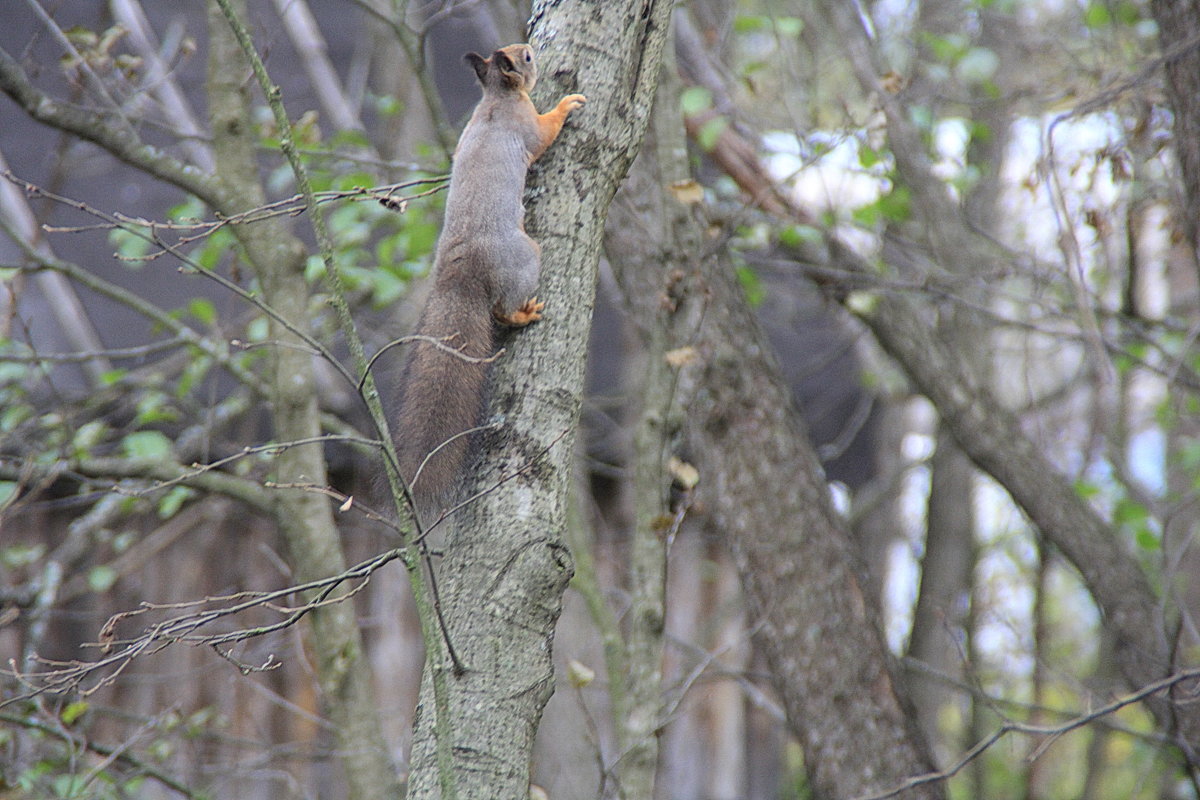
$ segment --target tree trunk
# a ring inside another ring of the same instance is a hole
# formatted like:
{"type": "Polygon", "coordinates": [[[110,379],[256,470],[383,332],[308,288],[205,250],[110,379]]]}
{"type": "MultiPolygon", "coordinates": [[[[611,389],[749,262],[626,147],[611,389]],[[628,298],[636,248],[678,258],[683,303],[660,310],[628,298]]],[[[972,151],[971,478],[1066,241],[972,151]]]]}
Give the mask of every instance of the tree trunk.
{"type": "MultiPolygon", "coordinates": [[[[917,732],[911,724],[890,668],[875,595],[863,587],[849,533],[833,509],[824,476],[766,342],[756,324],[732,270],[726,266],[706,272],[710,301],[700,351],[707,370],[704,398],[691,407],[695,452],[704,455],[701,472],[705,497],[724,529],[740,570],[758,646],[764,651],[790,724],[802,741],[810,780],[818,797],[853,797],[891,789],[932,769],[917,732]]],[[[941,798],[941,785],[931,782],[897,795],[904,798],[941,798]]]]}
{"type": "MultiPolygon", "coordinates": [[[[930,491],[927,509],[925,550],[922,558],[920,588],[914,613],[908,655],[941,674],[957,678],[963,674],[965,650],[957,638],[965,629],[969,610],[967,601],[974,567],[975,533],[973,500],[974,468],[947,431],[938,434],[936,450],[930,462],[930,491]]],[[[939,724],[942,709],[958,695],[941,678],[916,672],[908,679],[923,734],[939,756],[959,743],[942,736],[939,724]],[[944,749],[938,746],[944,742],[951,747],[944,749]]]]}
{"type": "Polygon", "coordinates": [[[669,543],[684,518],[673,502],[671,459],[683,459],[682,439],[687,410],[697,388],[697,364],[672,364],[671,353],[681,353],[694,341],[704,314],[702,295],[693,287],[697,274],[695,263],[703,251],[703,233],[691,206],[675,200],[663,189],[689,179],[685,133],[678,105],[679,87],[672,51],[665,52],[652,125],[634,167],[612,207],[605,238],[606,257],[624,277],[625,303],[642,335],[645,348],[636,385],[641,391],[641,408],[634,428],[631,492],[633,496],[634,524],[629,547],[628,600],[624,659],[626,674],[609,679],[621,681],[622,691],[613,695],[613,711],[619,758],[614,766],[621,798],[653,798],[659,758],[659,738],[667,716],[661,697],[666,578],[669,543]],[[676,270],[677,281],[663,294],[661,282],[664,266],[676,270]]]}
{"type": "MultiPolygon", "coordinates": [[[[627,235],[630,230],[644,230],[643,210],[656,205],[643,195],[668,189],[664,182],[648,179],[631,195],[636,204],[613,228],[609,259],[635,324],[648,339],[664,326],[664,309],[703,308],[703,321],[693,343],[702,384],[688,408],[688,450],[701,462],[699,499],[718,520],[734,553],[757,633],[791,726],[803,743],[809,776],[818,797],[851,797],[890,789],[931,769],[915,730],[910,727],[891,672],[878,618],[877,598],[863,588],[848,531],[831,507],[827,484],[786,388],[730,265],[720,258],[670,250],[669,240],[627,235]],[[649,257],[626,257],[625,250],[649,251],[649,257]]],[[[940,785],[928,784],[899,795],[906,798],[943,797],[940,785]]],[[[639,178],[667,171],[640,168],[639,178]]],[[[680,204],[668,195],[664,208],[680,204]]]]}
{"type": "Polygon", "coordinates": [[[1183,193],[1182,202],[1177,205],[1179,222],[1190,246],[1190,254],[1194,265],[1200,270],[1200,0],[1152,0],[1150,8],[1158,27],[1161,48],[1165,59],[1166,89],[1173,112],[1174,137],[1173,148],[1180,167],[1183,193]]]}
{"type": "MultiPolygon", "coordinates": [[[[342,756],[349,797],[362,800],[397,797],[400,787],[383,742],[352,600],[324,606],[311,612],[316,673],[324,707],[334,725],[338,751],[342,756]]],[[[259,181],[248,89],[251,67],[215,2],[209,10],[210,57],[208,81],[210,116],[217,175],[231,201],[218,211],[229,217],[265,203],[265,194],[259,181]]],[[[262,286],[263,301],[300,329],[305,329],[309,290],[303,279],[306,248],[276,219],[233,227],[262,286]]],[[[294,580],[305,582],[342,572],[346,565],[328,498],[299,489],[274,489],[274,513],[288,545],[294,580]]],[[[277,346],[272,350],[273,428],[277,442],[298,441],[322,434],[311,355],[301,341],[274,319],[269,332],[277,346]]],[[[323,487],[327,482],[324,454],[319,444],[283,449],[277,458],[277,483],[303,482],[323,487]]],[[[237,12],[244,19],[244,7],[237,12]]]]}
{"type": "Polygon", "coordinates": [[[627,1],[592,5],[546,2],[534,3],[530,36],[542,64],[535,104],[542,108],[565,93],[582,92],[590,102],[570,119],[562,137],[534,169],[526,226],[544,250],[540,294],[546,303],[545,320],[506,339],[507,354],[494,366],[490,414],[504,426],[486,437],[483,461],[474,478],[474,488],[484,493],[460,511],[438,572],[447,634],[466,670],[454,675],[444,650],[428,654],[413,744],[410,798],[456,797],[525,799],[529,791],[529,762],[536,725],[554,687],[550,648],[563,594],[574,568],[563,540],[575,434],[581,405],[585,358],[603,223],[612,197],[641,144],[659,75],[659,62],[672,3],[627,1]],[[438,765],[435,743],[434,672],[445,677],[452,763],[438,765]]]}

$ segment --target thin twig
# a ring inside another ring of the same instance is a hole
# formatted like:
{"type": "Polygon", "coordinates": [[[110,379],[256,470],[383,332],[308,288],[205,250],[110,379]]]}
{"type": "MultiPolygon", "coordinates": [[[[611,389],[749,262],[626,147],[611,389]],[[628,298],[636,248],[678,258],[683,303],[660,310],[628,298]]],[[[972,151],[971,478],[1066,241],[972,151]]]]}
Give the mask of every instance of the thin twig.
{"type": "Polygon", "coordinates": [[[113,615],[100,630],[98,641],[83,645],[99,648],[104,657],[92,662],[55,662],[38,659],[50,668],[38,671],[18,668],[13,658],[8,661],[8,669],[0,672],[9,674],[28,690],[0,702],[0,708],[47,693],[74,691],[86,696],[111,683],[137,658],[157,652],[175,643],[212,646],[257,638],[293,625],[313,610],[350,599],[364,588],[375,571],[404,554],[404,549],[396,548],[375,556],[335,575],[267,592],[256,591],[170,604],[141,603],[138,608],[113,615]],[[200,610],[171,618],[151,626],[140,635],[129,639],[117,639],[114,634],[116,626],[123,620],[157,610],[195,607],[215,602],[226,604],[220,608],[200,610]],[[218,621],[256,608],[267,608],[284,615],[284,619],[267,625],[204,635],[197,631],[218,621]],[[286,598],[313,592],[313,599],[298,606],[280,604],[286,598]],[[106,668],[113,671],[101,676],[95,685],[81,689],[82,681],[106,668]],[[340,584],[357,579],[360,584],[335,597],[331,594],[340,584]]]}
{"type": "Polygon", "coordinates": [[[1049,737],[1027,758],[1032,761],[1041,755],[1049,745],[1063,735],[1158,693],[1168,690],[1180,683],[1200,677],[1200,667],[1179,672],[1148,684],[1140,689],[1093,711],[1076,717],[1062,724],[1054,726],[1039,726],[1010,721],[1001,725],[960,757],[956,762],[946,769],[915,776],[892,788],[880,793],[861,796],[855,800],[886,800],[918,786],[951,778],[1009,733],[1021,733],[1029,735],[1049,737]]]}
{"type": "Polygon", "coordinates": [[[371,357],[361,378],[357,389],[361,391],[367,375],[373,368],[376,361],[390,349],[400,345],[416,342],[427,342],[442,351],[467,363],[474,364],[491,364],[505,354],[506,348],[500,348],[494,355],[487,357],[471,357],[448,344],[459,335],[455,333],[445,337],[435,337],[419,334],[415,334],[403,337],[390,341],[371,357]]]}

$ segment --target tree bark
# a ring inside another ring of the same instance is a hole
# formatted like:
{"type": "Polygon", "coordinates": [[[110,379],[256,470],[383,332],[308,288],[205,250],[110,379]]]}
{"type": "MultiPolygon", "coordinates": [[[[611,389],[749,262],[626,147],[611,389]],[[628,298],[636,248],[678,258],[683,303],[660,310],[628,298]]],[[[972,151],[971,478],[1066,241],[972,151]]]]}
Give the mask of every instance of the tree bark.
{"type": "MultiPolygon", "coordinates": [[[[854,797],[888,790],[933,769],[907,713],[890,667],[875,596],[864,589],[848,530],[833,509],[824,477],[767,343],[756,324],[732,270],[725,266],[705,273],[710,302],[699,350],[707,370],[704,395],[690,408],[695,453],[703,454],[701,473],[705,497],[726,533],[736,559],[757,630],[756,642],[765,654],[790,724],[802,741],[809,777],[817,797],[854,797]]],[[[906,798],[938,798],[945,796],[939,783],[920,785],[898,796],[906,798]]]]}
{"type": "Polygon", "coordinates": [[[1200,272],[1200,0],[1152,0],[1150,8],[1158,28],[1161,49],[1165,58],[1166,90],[1173,112],[1174,139],[1172,145],[1181,170],[1183,197],[1178,209],[1180,223],[1189,244],[1192,262],[1200,272]]]}
{"type": "Polygon", "coordinates": [[[587,94],[589,105],[572,116],[559,140],[532,172],[526,226],[543,249],[540,295],[546,302],[545,320],[506,339],[507,354],[493,368],[491,414],[504,427],[485,438],[484,455],[472,483],[483,494],[459,511],[438,572],[447,634],[466,670],[455,675],[444,651],[428,654],[413,744],[410,798],[448,797],[446,786],[466,798],[527,798],[529,790],[529,761],[535,729],[554,687],[551,654],[554,628],[573,563],[563,540],[575,434],[581,406],[585,358],[603,224],[611,199],[641,144],[659,74],[659,62],[672,4],[663,0],[598,4],[534,3],[530,37],[540,60],[540,80],[534,103],[540,107],[568,92],[587,94]],[[446,677],[453,760],[440,775],[436,757],[432,681],[434,671],[446,677]]]}

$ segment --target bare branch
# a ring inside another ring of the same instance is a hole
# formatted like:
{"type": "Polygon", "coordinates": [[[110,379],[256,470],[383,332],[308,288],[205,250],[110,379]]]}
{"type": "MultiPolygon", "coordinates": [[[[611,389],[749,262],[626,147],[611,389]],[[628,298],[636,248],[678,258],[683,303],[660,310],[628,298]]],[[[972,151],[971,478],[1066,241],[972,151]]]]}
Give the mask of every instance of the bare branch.
{"type": "Polygon", "coordinates": [[[1000,726],[970,749],[953,764],[946,769],[915,776],[892,788],[880,793],[861,796],[855,800],[886,800],[918,786],[946,780],[953,777],[969,764],[1010,733],[1020,733],[1033,736],[1046,737],[1027,758],[1032,761],[1040,757],[1051,744],[1063,735],[1114,713],[1127,706],[1144,701],[1156,694],[1168,691],[1177,685],[1200,677],[1200,667],[1179,672],[1144,686],[1139,690],[1088,713],[1076,717],[1062,724],[1053,726],[1041,726],[1009,721],[1000,726]]]}
{"type": "Polygon", "coordinates": [[[33,86],[25,72],[10,54],[0,48],[0,88],[36,120],[96,144],[127,164],[191,193],[215,208],[227,207],[227,199],[218,182],[202,171],[142,142],[126,120],[116,112],[90,109],[55,100],[33,86]]]}
{"type": "Polygon", "coordinates": [[[116,614],[107,621],[99,633],[99,640],[91,645],[107,655],[96,661],[44,662],[48,668],[38,671],[18,669],[13,658],[8,661],[8,670],[0,670],[0,674],[9,674],[26,687],[26,691],[0,702],[0,708],[44,694],[77,691],[86,696],[115,680],[136,658],[156,653],[173,644],[215,646],[256,638],[291,626],[316,609],[350,599],[364,588],[373,572],[404,555],[404,549],[395,547],[332,576],[268,592],[243,592],[232,595],[168,604],[142,603],[137,609],[116,614]],[[143,633],[130,639],[117,639],[113,632],[121,621],[153,611],[204,606],[213,603],[224,604],[216,608],[192,611],[149,626],[143,633]],[[283,616],[281,620],[261,626],[235,629],[218,633],[201,633],[202,628],[253,609],[269,609],[283,616]],[[311,599],[298,606],[280,605],[288,597],[312,592],[311,599]],[[341,595],[332,596],[333,591],[345,582],[360,581],[341,595]],[[94,676],[97,681],[83,688],[83,682],[94,676]]]}

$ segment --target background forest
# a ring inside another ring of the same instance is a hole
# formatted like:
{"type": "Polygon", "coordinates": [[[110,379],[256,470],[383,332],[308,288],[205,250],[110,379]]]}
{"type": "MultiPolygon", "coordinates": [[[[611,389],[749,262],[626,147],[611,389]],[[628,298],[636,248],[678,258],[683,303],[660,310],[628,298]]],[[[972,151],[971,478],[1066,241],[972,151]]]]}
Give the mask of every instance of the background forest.
{"type": "Polygon", "coordinates": [[[2,0],[0,25],[0,798],[525,798],[647,800],[818,798],[1200,798],[1200,3],[1195,0],[568,1],[464,0],[2,0]],[[503,340],[470,503],[445,525],[412,518],[388,462],[403,341],[423,303],[456,135],[480,95],[462,55],[524,40],[539,54],[538,108],[574,91],[589,97],[529,179],[526,228],[543,246],[544,321],[503,340]]]}

